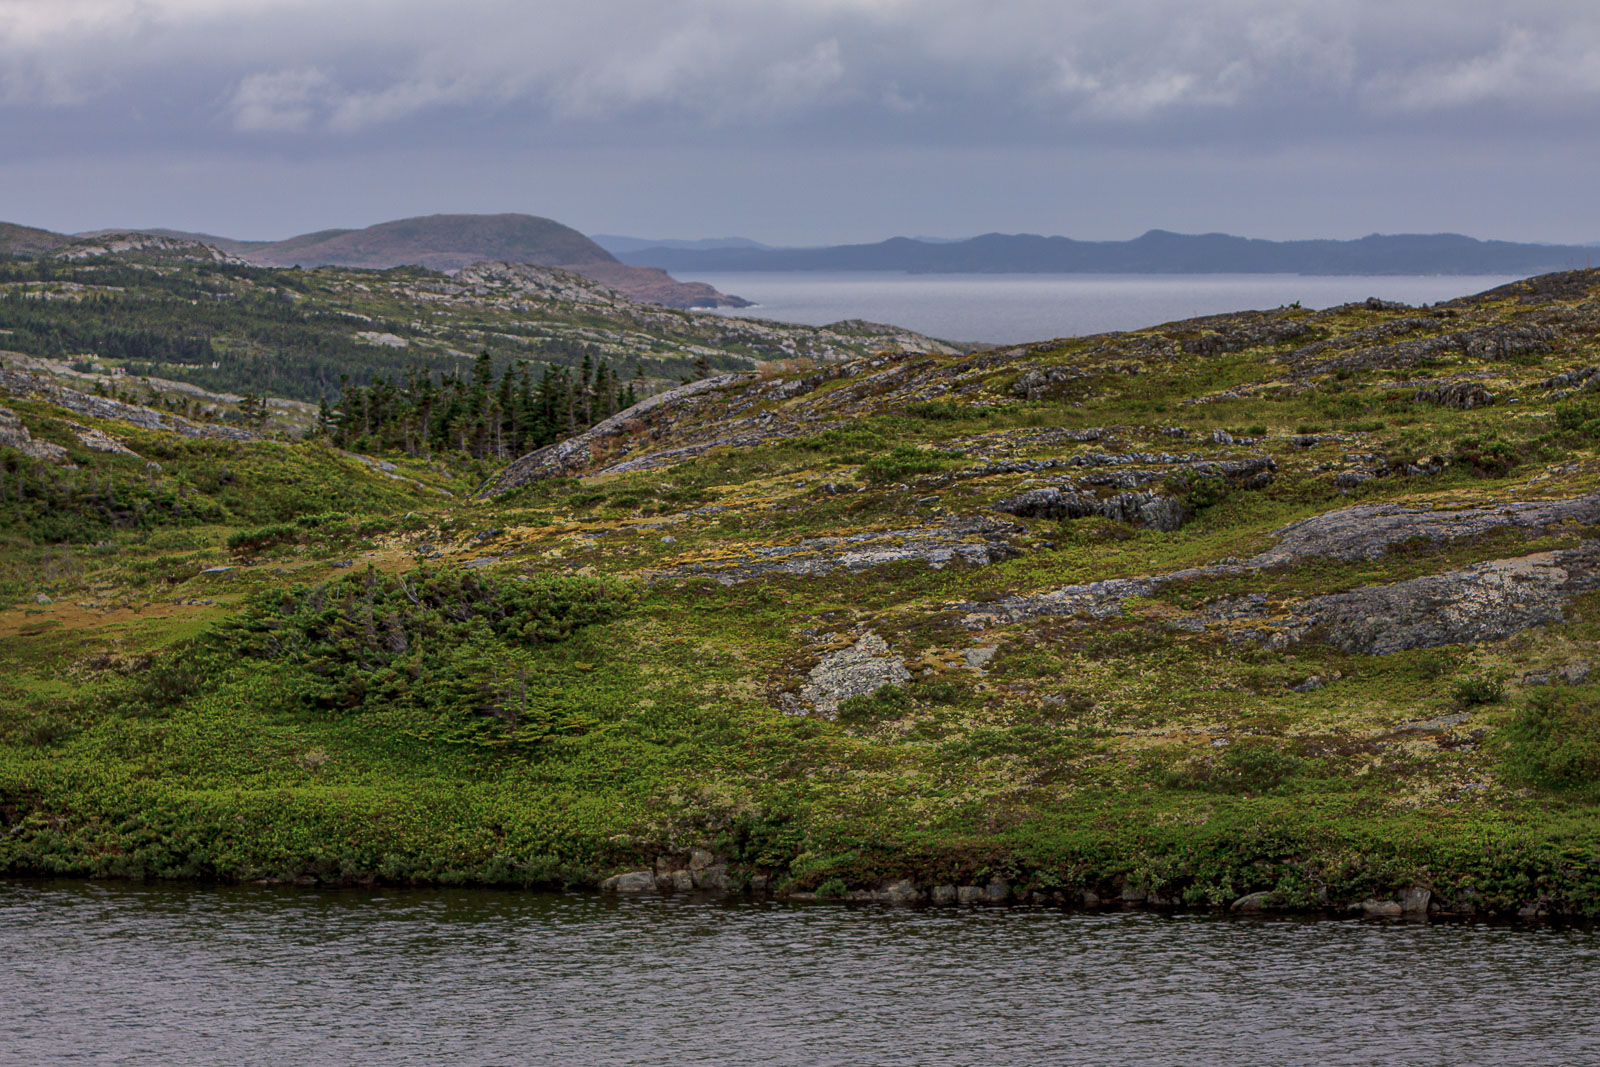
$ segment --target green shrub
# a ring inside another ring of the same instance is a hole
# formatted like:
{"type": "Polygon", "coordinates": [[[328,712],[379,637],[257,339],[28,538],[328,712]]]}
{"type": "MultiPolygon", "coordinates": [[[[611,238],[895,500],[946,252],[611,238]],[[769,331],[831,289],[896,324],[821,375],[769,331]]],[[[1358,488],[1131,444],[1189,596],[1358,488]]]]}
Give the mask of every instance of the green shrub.
{"type": "Polygon", "coordinates": [[[912,705],[910,696],[903,688],[890,684],[881,687],[871,695],[862,695],[849,698],[840,703],[837,714],[839,722],[852,723],[870,723],[898,717],[909,711],[912,705]]]}
{"type": "Polygon", "coordinates": [[[237,532],[228,537],[226,544],[231,551],[240,552],[256,551],[279,544],[288,544],[297,542],[300,537],[300,528],[295,524],[276,524],[237,532]]]}
{"type": "Polygon", "coordinates": [[[1167,492],[1181,501],[1188,512],[1196,513],[1225,502],[1233,494],[1233,486],[1222,476],[1201,476],[1187,472],[1167,479],[1167,492]]]}
{"type": "Polygon", "coordinates": [[[1579,790],[1593,793],[1600,789],[1600,708],[1590,691],[1566,687],[1551,687],[1536,691],[1505,729],[1507,763],[1513,774],[1533,784],[1554,789],[1579,790]]]}
{"type": "Polygon", "coordinates": [[[827,452],[843,452],[866,448],[881,448],[885,443],[882,434],[869,426],[853,425],[826,431],[795,442],[796,447],[806,451],[827,452]]]}
{"type": "Polygon", "coordinates": [[[1467,707],[1497,703],[1503,699],[1505,690],[1504,682],[1500,678],[1488,675],[1479,675],[1458,681],[1453,690],[1453,697],[1458,704],[1467,707]]]}
{"type": "Polygon", "coordinates": [[[1167,773],[1166,784],[1171,788],[1187,789],[1228,794],[1261,794],[1277,788],[1304,768],[1304,760],[1267,741],[1255,740],[1241,740],[1230,747],[1218,758],[1210,762],[1192,763],[1167,773]]]}
{"type": "Polygon", "coordinates": [[[921,449],[910,445],[900,445],[887,454],[873,457],[861,466],[860,473],[866,481],[877,484],[894,482],[919,474],[933,473],[947,469],[961,452],[944,453],[921,449]]]}
{"type": "Polygon", "coordinates": [[[1554,406],[1553,413],[1557,430],[1566,437],[1581,440],[1592,440],[1600,438],[1600,402],[1590,399],[1580,399],[1558,403],[1554,406]]]}
{"type": "Polygon", "coordinates": [[[988,418],[993,412],[987,407],[966,405],[947,400],[937,401],[917,401],[907,404],[904,409],[905,413],[914,418],[933,421],[946,421],[988,418]]]}
{"type": "Polygon", "coordinates": [[[623,586],[581,576],[544,576],[528,580],[496,579],[458,568],[424,569],[390,576],[369,567],[367,571],[285,591],[260,594],[210,637],[211,650],[236,658],[271,660],[293,666],[300,700],[314,708],[346,711],[396,708],[417,712],[406,729],[418,736],[492,744],[542,740],[557,728],[564,715],[558,694],[528,689],[529,649],[564,641],[583,628],[619,617],[632,605],[632,593],[623,586]]]}
{"type": "Polygon", "coordinates": [[[847,891],[847,885],[840,878],[830,878],[819,885],[815,892],[818,900],[840,899],[844,897],[847,891]]]}
{"type": "Polygon", "coordinates": [[[1467,436],[1456,442],[1451,458],[1453,464],[1465,466],[1477,476],[1491,478],[1503,477],[1518,465],[1519,457],[1517,449],[1509,443],[1497,437],[1467,436]]]}

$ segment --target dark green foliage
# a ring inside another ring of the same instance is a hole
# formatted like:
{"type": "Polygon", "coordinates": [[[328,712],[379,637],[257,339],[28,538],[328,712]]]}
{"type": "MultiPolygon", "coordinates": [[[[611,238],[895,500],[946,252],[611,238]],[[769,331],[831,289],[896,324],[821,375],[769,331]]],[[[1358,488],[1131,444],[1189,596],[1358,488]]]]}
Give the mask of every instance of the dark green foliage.
{"type": "Polygon", "coordinates": [[[554,576],[523,580],[488,579],[463,569],[421,570],[391,577],[369,567],[367,572],[255,597],[243,612],[220,628],[212,641],[235,656],[291,663],[301,684],[299,697],[315,708],[350,711],[395,707],[422,713],[412,732],[444,739],[499,743],[542,740],[558,727],[560,711],[538,687],[536,666],[524,653],[564,641],[582,628],[617,618],[631,605],[631,593],[616,585],[578,576],[554,576]]]}
{"type": "Polygon", "coordinates": [[[506,367],[496,381],[493,358],[486,351],[477,359],[471,377],[450,373],[434,376],[424,367],[410,367],[397,379],[378,378],[365,388],[341,381],[341,400],[325,417],[333,443],[365,452],[403,452],[410,455],[455,451],[483,460],[512,458],[573,435],[635,403],[634,384],[619,385],[608,365],[585,352],[576,378],[565,369],[546,364],[537,385],[526,362],[506,367]]]}
{"type": "Polygon", "coordinates": [[[821,882],[814,891],[818,900],[831,900],[843,898],[847,891],[847,885],[842,879],[835,877],[821,882]]]}
{"type": "Polygon", "coordinates": [[[905,414],[914,418],[933,421],[946,421],[988,418],[993,412],[987,407],[962,404],[946,400],[941,401],[916,401],[906,404],[903,410],[905,414]]]}
{"type": "Polygon", "coordinates": [[[1453,690],[1453,696],[1457,703],[1466,707],[1497,703],[1503,699],[1505,690],[1504,682],[1500,678],[1488,675],[1478,675],[1458,681],[1453,690]]]}
{"type": "Polygon", "coordinates": [[[859,424],[831,430],[797,441],[796,446],[803,450],[829,453],[882,447],[886,443],[882,434],[871,426],[859,424]]]}
{"type": "Polygon", "coordinates": [[[841,702],[838,707],[838,720],[845,723],[864,724],[902,716],[911,709],[911,698],[905,690],[893,685],[884,685],[872,694],[852,697],[841,702]]]}
{"type": "Polygon", "coordinates": [[[301,516],[291,523],[281,523],[237,531],[228,537],[225,545],[234,552],[254,552],[277,545],[308,543],[319,536],[325,538],[346,534],[358,536],[368,536],[386,531],[389,524],[377,522],[354,523],[349,515],[341,512],[327,512],[301,516]]]}
{"type": "Polygon", "coordinates": [[[1167,785],[1172,788],[1190,789],[1227,794],[1260,794],[1278,788],[1304,768],[1304,760],[1270,742],[1262,740],[1242,740],[1233,744],[1219,757],[1212,761],[1192,763],[1167,775],[1167,785]]]}
{"type": "Polygon", "coordinates": [[[1565,439],[1582,442],[1600,439],[1600,402],[1593,399],[1575,399],[1555,404],[1553,410],[1554,420],[1557,430],[1565,439]]]}
{"type": "Polygon", "coordinates": [[[910,445],[901,445],[884,455],[874,456],[861,466],[861,475],[866,481],[879,484],[898,481],[915,475],[933,473],[947,469],[960,452],[942,452],[920,449],[910,445]]]}
{"type": "Polygon", "coordinates": [[[1218,476],[1206,477],[1187,473],[1168,479],[1168,492],[1178,498],[1189,512],[1196,513],[1225,502],[1233,493],[1233,488],[1225,478],[1218,476]]]}
{"type": "Polygon", "coordinates": [[[1493,478],[1504,477],[1518,465],[1519,457],[1517,449],[1511,444],[1495,436],[1482,437],[1474,435],[1462,438],[1456,442],[1451,458],[1453,464],[1465,467],[1478,477],[1493,478]]]}
{"type": "Polygon", "coordinates": [[[1600,789],[1600,704],[1591,688],[1551,687],[1535,691],[1505,730],[1507,761],[1514,773],[1533,784],[1549,788],[1593,792],[1600,789]]]}
{"type": "Polygon", "coordinates": [[[138,462],[117,456],[90,466],[63,467],[42,462],[8,448],[0,448],[0,525],[42,543],[80,543],[100,540],[119,530],[135,530],[220,521],[225,513],[216,501],[194,492],[175,478],[146,469],[138,462]]]}

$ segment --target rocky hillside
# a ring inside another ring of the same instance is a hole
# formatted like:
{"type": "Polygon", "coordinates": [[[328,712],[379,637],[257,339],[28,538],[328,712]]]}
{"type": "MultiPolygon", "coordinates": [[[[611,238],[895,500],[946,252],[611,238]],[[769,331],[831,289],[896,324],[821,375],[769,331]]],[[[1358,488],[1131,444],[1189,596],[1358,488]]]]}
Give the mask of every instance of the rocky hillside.
{"type": "MultiPolygon", "coordinates": [[[[1600,915],[1600,294],[1600,274],[1573,271],[1426,308],[1371,301],[1322,311],[1282,308],[979,352],[881,350],[842,360],[768,361],[662,392],[574,437],[486,472],[447,457],[360,457],[308,441],[195,439],[13,382],[0,429],[4,460],[0,697],[13,711],[0,735],[0,871],[353,881],[596,885],[621,893],[739,892],[894,902],[1322,910],[1380,915],[1600,915]]],[[[488,265],[450,283],[488,307],[528,299],[531,269],[488,265]]]]}
{"type": "Polygon", "coordinates": [[[136,389],[148,401],[150,379],[183,383],[221,394],[262,394],[312,403],[334,398],[343,375],[358,385],[418,368],[436,375],[459,370],[487,351],[499,372],[519,361],[570,368],[601,361],[648,393],[683,379],[785,358],[828,361],[890,348],[954,352],[953,348],[894,327],[847,324],[822,329],[637,304],[623,293],[563,269],[504,263],[476,263],[449,275],[424,270],[262,269],[206,244],[172,236],[116,233],[75,240],[42,259],[0,265],[0,348],[104,377],[103,388],[136,389]]]}
{"type": "Polygon", "coordinates": [[[612,256],[581,233],[550,219],[516,214],[493,215],[436,215],[397,220],[355,230],[333,232],[331,236],[311,235],[248,248],[247,253],[258,264],[276,266],[342,266],[384,268],[401,265],[418,265],[437,270],[451,270],[484,260],[504,260],[542,266],[567,266],[617,262],[612,256]]]}
{"type": "Polygon", "coordinates": [[[625,265],[578,231],[550,219],[520,214],[493,215],[436,215],[397,220],[355,230],[333,229],[295,236],[281,241],[241,241],[214,235],[159,229],[136,231],[101,231],[74,237],[10,224],[0,224],[0,256],[83,259],[111,251],[277,267],[337,266],[370,269],[416,266],[447,272],[489,260],[558,268],[584,276],[636,302],[682,308],[750,307],[747,300],[721,293],[705,283],[680,283],[659,268],[625,265]]]}
{"type": "Polygon", "coordinates": [[[395,220],[356,230],[332,230],[298,236],[277,242],[228,242],[230,251],[253,263],[266,266],[341,266],[379,269],[412,265],[448,272],[479,262],[500,261],[566,269],[624,294],[632,301],[682,308],[747,307],[749,302],[720,293],[704,283],[680,283],[658,268],[624,265],[583,234],[551,219],[519,214],[477,215],[438,215],[395,220]]]}

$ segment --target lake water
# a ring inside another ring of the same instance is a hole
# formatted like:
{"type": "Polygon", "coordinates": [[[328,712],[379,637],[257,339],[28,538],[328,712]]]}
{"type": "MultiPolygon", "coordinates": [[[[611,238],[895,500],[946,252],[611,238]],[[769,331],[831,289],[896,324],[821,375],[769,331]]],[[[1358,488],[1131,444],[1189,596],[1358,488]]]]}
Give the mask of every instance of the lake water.
{"type": "Polygon", "coordinates": [[[605,899],[596,896],[472,891],[338,891],[65,882],[0,884],[0,1062],[7,1064],[770,1064],[774,1065],[1169,1064],[1568,1064],[1600,1062],[1600,931],[1574,928],[1066,912],[1027,908],[928,909],[605,899]]]}
{"type": "Polygon", "coordinates": [[[1363,276],[1245,275],[1086,275],[996,274],[915,275],[884,272],[739,272],[684,276],[756,302],[756,308],[724,309],[722,313],[817,325],[853,318],[893,324],[947,340],[1007,344],[1144,327],[1197,316],[1250,309],[1269,309],[1299,301],[1305,307],[1322,308],[1373,297],[1416,305],[1473,294],[1516,280],[1513,276],[1363,276]]]}

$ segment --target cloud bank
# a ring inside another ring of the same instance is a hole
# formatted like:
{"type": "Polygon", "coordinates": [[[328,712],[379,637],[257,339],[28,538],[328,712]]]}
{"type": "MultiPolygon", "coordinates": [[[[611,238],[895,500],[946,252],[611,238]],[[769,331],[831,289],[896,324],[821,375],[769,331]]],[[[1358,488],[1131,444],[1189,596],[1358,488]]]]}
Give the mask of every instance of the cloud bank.
{"type": "Polygon", "coordinates": [[[1583,0],[1525,0],[1511,9],[1443,0],[1351,0],[1338,4],[1267,0],[1149,0],[1121,5],[1075,0],[974,3],[960,0],[591,0],[581,5],[490,0],[346,0],[336,3],[295,0],[0,0],[0,102],[9,109],[69,109],[116,100],[141,102],[147,113],[173,113],[187,127],[209,111],[211,130],[239,133],[349,134],[466,108],[515,108],[523,118],[571,124],[669,119],[695,126],[805,124],[844,109],[894,127],[908,107],[958,117],[982,110],[993,133],[1041,126],[1131,125],[1202,113],[1338,115],[1385,122],[1489,106],[1547,119],[1600,104],[1600,8],[1583,0]],[[167,92],[176,73],[194,89],[178,98],[167,92]]]}
{"type": "Polygon", "coordinates": [[[1262,165],[1286,152],[1362,155],[1374,166],[1394,166],[1409,150],[1464,163],[1483,150],[1557,159],[1566,167],[1592,159],[1592,118],[1600,109],[1600,6],[1589,0],[1523,0],[1514,6],[1437,0],[1140,0],[993,0],[540,0],[0,0],[0,120],[7,127],[9,164],[135,152],[308,161],[410,149],[459,159],[493,153],[632,150],[660,161],[665,153],[808,153],[855,159],[881,152],[920,153],[954,162],[981,152],[1009,153],[1014,165],[1066,157],[1087,167],[1132,152],[1153,166],[1189,166],[1176,153],[1247,157],[1262,165]]]}

